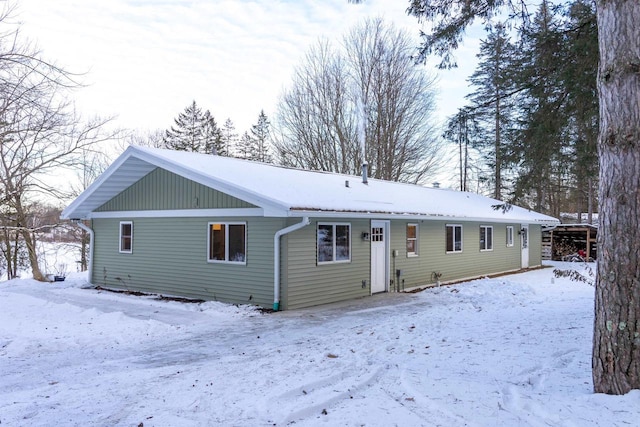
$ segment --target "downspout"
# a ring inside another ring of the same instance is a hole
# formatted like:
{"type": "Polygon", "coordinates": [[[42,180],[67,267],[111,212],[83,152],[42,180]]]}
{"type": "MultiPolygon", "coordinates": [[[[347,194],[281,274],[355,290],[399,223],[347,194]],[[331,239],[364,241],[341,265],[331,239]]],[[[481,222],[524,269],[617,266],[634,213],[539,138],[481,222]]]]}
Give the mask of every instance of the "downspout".
{"type": "Polygon", "coordinates": [[[299,224],[297,223],[277,231],[274,236],[274,297],[273,310],[278,311],[280,307],[280,238],[282,236],[302,228],[310,224],[309,217],[304,216],[299,224]]]}
{"type": "Polygon", "coordinates": [[[88,233],[90,237],[89,252],[88,275],[88,282],[91,283],[92,279],[93,268],[94,246],[94,231],[89,227],[84,224],[81,220],[77,219],[73,219],[72,222],[82,229],[88,233]]]}

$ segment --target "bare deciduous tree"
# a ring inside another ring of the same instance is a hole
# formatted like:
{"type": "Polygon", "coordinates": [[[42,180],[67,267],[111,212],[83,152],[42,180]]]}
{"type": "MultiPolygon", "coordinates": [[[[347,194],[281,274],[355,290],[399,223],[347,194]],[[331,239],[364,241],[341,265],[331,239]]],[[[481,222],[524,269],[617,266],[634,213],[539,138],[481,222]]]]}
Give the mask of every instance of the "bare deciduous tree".
{"type": "Polygon", "coordinates": [[[353,173],[359,170],[360,155],[356,135],[356,126],[353,103],[350,99],[349,76],[342,57],[335,52],[328,40],[320,40],[307,54],[304,63],[295,70],[292,87],[282,95],[278,108],[277,127],[280,132],[276,137],[274,143],[281,162],[289,166],[346,173],[353,173]]]}
{"type": "Polygon", "coordinates": [[[122,152],[130,145],[158,148],[166,148],[163,140],[165,131],[158,129],[153,130],[148,130],[144,131],[138,130],[133,130],[126,133],[122,139],[118,140],[116,147],[118,152],[122,152]]]}
{"type": "MultiPolygon", "coordinates": [[[[83,123],[75,112],[72,105],[66,98],[68,91],[79,86],[74,79],[74,75],[42,59],[40,53],[18,37],[18,30],[0,33],[0,192],[5,215],[3,227],[17,231],[26,248],[33,276],[37,280],[45,280],[45,276],[39,268],[34,229],[29,213],[29,205],[40,193],[59,198],[68,197],[68,188],[59,180],[54,179],[63,171],[82,164],[81,152],[112,136],[104,134],[104,126],[109,120],[95,119],[83,123]]],[[[6,8],[0,18],[0,25],[6,25],[10,10],[6,8]]]]}
{"type": "Polygon", "coordinates": [[[382,179],[418,183],[437,170],[440,145],[433,119],[433,80],[422,67],[416,65],[412,57],[414,46],[407,34],[378,19],[365,21],[348,33],[341,48],[335,48],[326,40],[321,41],[309,51],[303,64],[296,69],[292,86],[282,96],[279,106],[274,135],[274,144],[281,162],[287,165],[312,169],[358,174],[364,159],[371,165],[371,176],[382,179]],[[358,131],[359,124],[363,127],[363,132],[358,131]]]}
{"type": "MultiPolygon", "coordinates": [[[[71,184],[71,190],[74,197],[78,196],[92,184],[107,168],[111,160],[108,154],[102,150],[91,147],[91,149],[84,148],[80,150],[80,167],[76,172],[77,179],[76,184],[71,184]]],[[[73,227],[72,232],[75,237],[75,241],[80,241],[80,259],[79,266],[81,271],[85,271],[88,269],[90,237],[85,228],[73,227]]],[[[160,139],[163,135],[158,131],[160,139]]],[[[132,136],[127,137],[130,141],[132,136]]]]}

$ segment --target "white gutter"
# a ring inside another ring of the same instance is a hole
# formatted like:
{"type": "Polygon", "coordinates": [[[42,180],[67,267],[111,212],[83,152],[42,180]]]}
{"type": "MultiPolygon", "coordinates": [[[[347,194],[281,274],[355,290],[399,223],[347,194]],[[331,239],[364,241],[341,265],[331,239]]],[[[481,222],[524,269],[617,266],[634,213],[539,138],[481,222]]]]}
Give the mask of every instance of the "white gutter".
{"type": "Polygon", "coordinates": [[[280,304],[280,237],[284,235],[302,228],[310,224],[309,216],[305,216],[300,223],[297,223],[283,229],[277,231],[274,236],[274,297],[273,310],[278,312],[280,304]]]}
{"type": "Polygon", "coordinates": [[[88,282],[91,283],[92,279],[93,266],[94,248],[94,232],[91,228],[86,226],[81,220],[72,220],[77,226],[89,233],[90,239],[89,249],[88,272],[88,282]]]}

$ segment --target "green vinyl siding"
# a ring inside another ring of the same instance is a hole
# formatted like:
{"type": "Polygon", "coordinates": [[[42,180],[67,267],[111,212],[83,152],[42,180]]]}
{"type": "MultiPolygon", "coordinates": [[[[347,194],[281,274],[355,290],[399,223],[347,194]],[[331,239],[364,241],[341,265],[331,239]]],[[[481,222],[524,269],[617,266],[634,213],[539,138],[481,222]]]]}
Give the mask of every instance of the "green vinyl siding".
{"type": "Polygon", "coordinates": [[[506,247],[506,225],[512,225],[516,231],[520,228],[519,224],[499,224],[487,222],[468,222],[451,220],[453,221],[391,221],[391,251],[398,250],[398,256],[391,259],[391,268],[394,273],[396,268],[402,270],[402,275],[400,279],[400,289],[433,284],[436,280],[433,272],[441,273],[440,281],[445,282],[495,273],[520,269],[521,255],[519,241],[512,247],[506,247]],[[458,253],[446,253],[446,224],[456,224],[462,226],[463,251],[458,253]],[[406,227],[407,223],[418,223],[419,238],[418,243],[418,256],[407,256],[406,245],[406,227]],[[487,251],[480,251],[480,225],[493,226],[493,250],[487,251]]]}
{"type": "Polygon", "coordinates": [[[124,289],[201,299],[247,304],[256,304],[270,308],[273,303],[273,237],[276,231],[284,227],[284,219],[246,218],[247,230],[247,244],[246,265],[215,263],[207,262],[208,222],[237,222],[239,218],[142,218],[94,219],[95,246],[92,283],[110,288],[124,289]],[[132,254],[123,254],[118,252],[119,222],[123,220],[131,220],[133,224],[133,235],[132,254]]]}
{"type": "MultiPolygon", "coordinates": [[[[529,225],[529,266],[532,267],[542,265],[542,233],[540,225],[529,225]]],[[[516,231],[516,236],[514,237],[519,237],[516,231]]],[[[520,239],[516,239],[517,242],[520,239]]]]}
{"type": "MultiPolygon", "coordinates": [[[[269,308],[273,305],[273,238],[277,230],[301,222],[297,219],[251,217],[153,218],[122,218],[113,219],[94,219],[95,243],[92,283],[105,287],[244,304],[256,304],[269,308]],[[207,262],[208,224],[212,222],[246,222],[247,244],[246,265],[207,262]],[[119,253],[119,225],[121,221],[131,221],[133,225],[132,253],[119,253]]],[[[435,284],[434,272],[442,273],[440,280],[445,282],[519,269],[521,261],[520,224],[503,224],[455,221],[405,221],[391,220],[390,227],[390,279],[395,280],[395,269],[402,270],[400,287],[405,289],[435,284]],[[463,251],[459,253],[445,253],[446,224],[460,224],[463,228],[463,251]],[[408,257],[406,250],[406,223],[418,224],[418,255],[408,257]],[[493,251],[480,251],[480,225],[493,225],[493,251]],[[506,225],[514,226],[514,247],[506,247],[506,225]],[[391,256],[396,249],[397,257],[391,256]]],[[[362,233],[370,231],[370,219],[323,219],[312,219],[311,224],[281,237],[281,309],[295,309],[362,297],[370,295],[370,242],[362,239],[362,233]],[[347,223],[351,225],[351,262],[317,264],[317,223],[347,223]]],[[[530,225],[530,266],[540,265],[540,225],[530,225]]]]}
{"type": "Polygon", "coordinates": [[[202,185],[160,168],[156,168],[148,174],[96,210],[97,212],[110,211],[195,209],[236,208],[255,208],[252,204],[202,185]]]}
{"type": "MultiPolygon", "coordinates": [[[[346,219],[326,219],[312,220],[310,225],[287,235],[284,239],[282,261],[283,273],[283,296],[282,301],[284,309],[292,309],[312,306],[361,297],[369,295],[370,291],[368,287],[370,275],[370,245],[360,237],[362,232],[369,231],[370,221],[365,219],[352,220],[346,219]],[[346,263],[337,263],[317,264],[317,223],[349,223],[351,227],[351,261],[346,263]],[[363,288],[363,280],[367,285],[363,288]]],[[[291,221],[288,225],[292,224],[298,221],[291,221]]]]}

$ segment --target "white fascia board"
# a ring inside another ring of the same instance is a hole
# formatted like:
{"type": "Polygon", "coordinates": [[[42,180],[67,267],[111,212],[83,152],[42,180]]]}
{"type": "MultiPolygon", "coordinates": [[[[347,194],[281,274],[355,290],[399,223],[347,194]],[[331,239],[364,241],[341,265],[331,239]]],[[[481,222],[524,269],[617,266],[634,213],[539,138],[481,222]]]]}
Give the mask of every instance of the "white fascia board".
{"type": "Polygon", "coordinates": [[[276,211],[286,211],[289,207],[280,202],[247,190],[227,181],[212,178],[197,171],[180,165],[160,157],[155,156],[147,152],[143,151],[137,150],[136,157],[156,166],[203,185],[258,206],[261,208],[268,210],[272,209],[276,211]]]}
{"type": "Polygon", "coordinates": [[[303,217],[328,218],[375,219],[404,220],[447,221],[474,222],[496,223],[513,224],[528,224],[551,225],[557,225],[561,223],[557,220],[540,220],[517,218],[499,218],[454,216],[444,215],[410,214],[383,213],[369,212],[344,212],[297,210],[288,212],[290,217],[303,217]]]}
{"type": "Polygon", "coordinates": [[[116,211],[94,212],[90,214],[89,219],[118,218],[144,218],[191,217],[264,217],[263,209],[259,208],[237,208],[235,209],[191,209],[169,210],[151,210],[129,211],[116,211]]]}
{"type": "Polygon", "coordinates": [[[75,218],[73,214],[84,202],[112,176],[114,172],[118,170],[133,154],[135,146],[129,146],[104,172],[71,203],[64,209],[60,215],[61,219],[84,219],[82,218],[75,218]]]}

